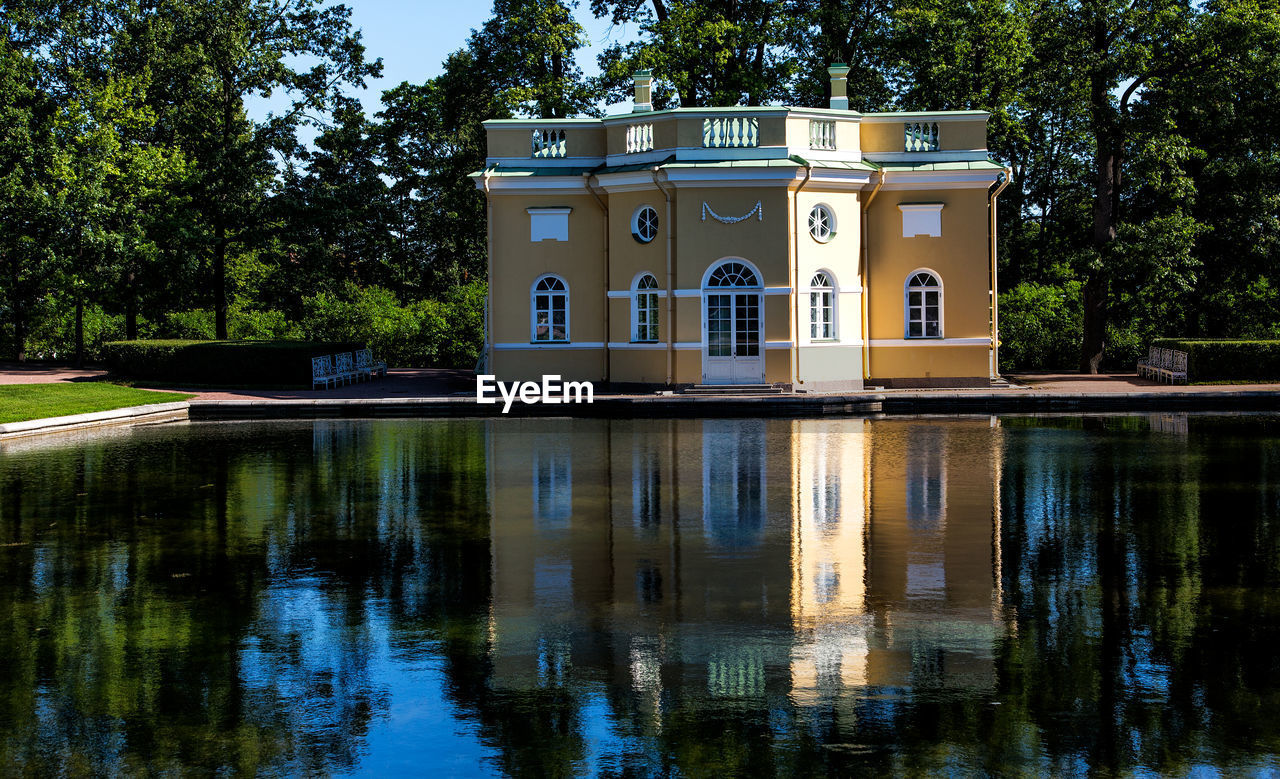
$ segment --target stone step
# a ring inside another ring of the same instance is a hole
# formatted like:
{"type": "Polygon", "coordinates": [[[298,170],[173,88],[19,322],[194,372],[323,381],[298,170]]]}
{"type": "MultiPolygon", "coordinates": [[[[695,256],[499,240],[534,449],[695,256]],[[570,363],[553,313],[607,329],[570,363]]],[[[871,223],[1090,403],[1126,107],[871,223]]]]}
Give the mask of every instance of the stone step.
{"type": "Polygon", "coordinates": [[[695,385],[684,390],[683,395],[764,395],[785,394],[785,388],[769,384],[733,384],[731,385],[695,385]]]}

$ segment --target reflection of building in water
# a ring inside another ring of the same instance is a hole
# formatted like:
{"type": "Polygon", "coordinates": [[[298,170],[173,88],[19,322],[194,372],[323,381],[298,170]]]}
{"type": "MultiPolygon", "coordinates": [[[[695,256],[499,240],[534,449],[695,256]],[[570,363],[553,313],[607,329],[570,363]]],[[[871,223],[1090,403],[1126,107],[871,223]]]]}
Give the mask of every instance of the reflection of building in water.
{"type": "Polygon", "coordinates": [[[522,689],[604,677],[633,693],[621,706],[656,732],[659,708],[678,698],[758,705],[785,697],[802,706],[830,704],[865,686],[991,686],[997,589],[994,571],[998,438],[987,420],[839,420],[704,420],[624,421],[505,420],[489,428],[493,582],[490,646],[495,687],[522,689]]]}

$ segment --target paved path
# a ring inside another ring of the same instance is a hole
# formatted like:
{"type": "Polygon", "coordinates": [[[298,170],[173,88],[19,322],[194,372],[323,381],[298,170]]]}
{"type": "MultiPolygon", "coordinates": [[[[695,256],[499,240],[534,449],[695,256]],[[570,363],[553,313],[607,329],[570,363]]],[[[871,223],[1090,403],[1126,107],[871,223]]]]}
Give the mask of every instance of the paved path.
{"type": "MultiPolygon", "coordinates": [[[[206,390],[175,385],[156,389],[193,392],[198,400],[322,400],[424,398],[472,395],[475,390],[474,374],[468,370],[436,369],[391,369],[385,379],[326,390],[206,390]]],[[[1064,395],[1084,394],[1181,393],[1208,394],[1246,391],[1271,391],[1280,393],[1280,383],[1239,385],[1170,385],[1139,378],[1134,374],[1027,373],[1010,376],[1010,392],[1031,392],[1064,395]]],[[[94,381],[104,379],[107,371],[97,368],[77,369],[65,366],[30,363],[0,362],[0,384],[17,384],[94,381]]],[[[881,395],[982,392],[993,392],[993,387],[968,389],[924,389],[874,390],[881,395]]]]}
{"type": "Polygon", "coordinates": [[[106,377],[106,370],[95,368],[78,369],[61,365],[50,365],[39,363],[23,363],[0,361],[0,384],[32,384],[66,382],[95,381],[106,377]]]}
{"type": "Polygon", "coordinates": [[[1030,373],[1010,376],[1011,383],[1035,391],[1064,394],[1087,393],[1091,394],[1104,393],[1160,392],[1177,393],[1218,393],[1244,391],[1280,391],[1280,383],[1258,384],[1172,385],[1138,377],[1134,374],[1102,374],[1092,375],[1072,373],[1030,373]]]}

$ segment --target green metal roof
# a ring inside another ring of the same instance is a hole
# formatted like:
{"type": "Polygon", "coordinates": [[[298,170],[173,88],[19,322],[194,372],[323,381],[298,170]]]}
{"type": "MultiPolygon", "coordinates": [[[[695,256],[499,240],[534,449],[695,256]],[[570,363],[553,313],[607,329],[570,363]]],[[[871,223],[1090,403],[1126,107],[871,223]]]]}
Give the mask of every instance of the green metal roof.
{"type": "Polygon", "coordinates": [[[888,172],[948,171],[1002,171],[1005,167],[989,159],[976,161],[954,161],[931,163],[901,162],[870,163],[888,172]]]}
{"type": "Polygon", "coordinates": [[[725,169],[800,168],[810,164],[813,168],[856,171],[917,172],[977,171],[993,172],[1002,171],[1005,167],[992,160],[929,162],[857,162],[815,159],[809,160],[796,156],[787,158],[740,160],[719,160],[676,162],[674,156],[660,162],[640,163],[617,166],[525,166],[495,165],[484,171],[468,174],[474,178],[482,177],[486,171],[492,177],[581,177],[585,175],[601,175],[649,170],[655,167],[678,169],[725,169]]]}
{"type": "Polygon", "coordinates": [[[869,112],[860,114],[864,117],[899,118],[914,118],[932,116],[962,116],[985,117],[990,115],[988,111],[972,110],[954,110],[950,111],[909,111],[887,112],[869,112]]]}
{"type": "Polygon", "coordinates": [[[477,178],[481,177],[487,172],[490,177],[570,176],[577,177],[597,172],[599,166],[518,166],[494,165],[485,170],[471,173],[469,177],[477,178]]]}

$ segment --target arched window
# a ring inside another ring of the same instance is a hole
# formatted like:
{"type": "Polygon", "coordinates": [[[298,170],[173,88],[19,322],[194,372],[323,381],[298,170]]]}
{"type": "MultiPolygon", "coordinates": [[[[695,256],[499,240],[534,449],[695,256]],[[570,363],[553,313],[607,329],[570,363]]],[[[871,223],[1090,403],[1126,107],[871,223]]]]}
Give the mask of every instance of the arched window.
{"type": "Polygon", "coordinates": [[[835,320],[835,291],[832,277],[826,271],[819,271],[810,281],[810,304],[811,340],[832,340],[836,339],[835,320]]]}
{"type": "Polygon", "coordinates": [[[713,271],[706,284],[707,288],[724,287],[760,287],[760,282],[754,271],[744,263],[730,261],[721,264],[713,271]]]}
{"type": "Polygon", "coordinates": [[[568,289],[564,280],[552,274],[539,278],[534,284],[531,295],[531,332],[533,342],[569,342],[568,289]]]}
{"type": "Polygon", "coordinates": [[[937,276],[929,271],[916,271],[909,276],[906,286],[906,338],[942,337],[942,285],[937,276]]]}
{"type": "Polygon", "coordinates": [[[633,342],[656,342],[659,337],[659,319],[658,286],[656,278],[652,274],[644,273],[639,276],[633,285],[632,296],[633,326],[633,342]]]}

